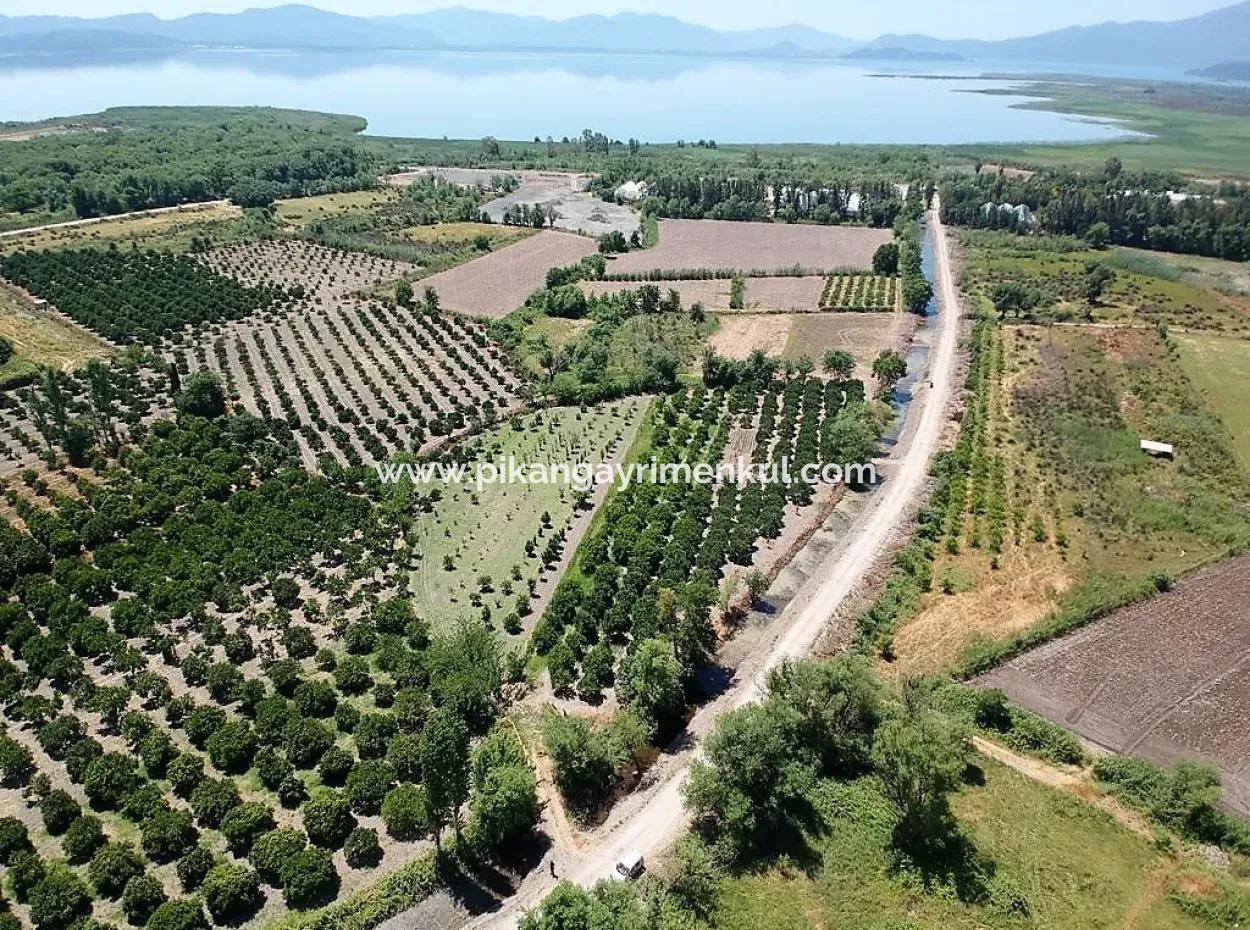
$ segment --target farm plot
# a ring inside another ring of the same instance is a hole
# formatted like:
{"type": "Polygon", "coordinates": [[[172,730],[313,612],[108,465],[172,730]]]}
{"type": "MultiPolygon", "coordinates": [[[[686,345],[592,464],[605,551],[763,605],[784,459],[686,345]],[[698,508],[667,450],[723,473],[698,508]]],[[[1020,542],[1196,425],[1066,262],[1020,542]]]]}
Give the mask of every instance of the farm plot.
{"type": "MultiPolygon", "coordinates": [[[[408,539],[420,558],[414,564],[409,594],[418,613],[439,629],[449,628],[458,620],[478,616],[516,637],[536,620],[554,583],[557,564],[577,546],[578,531],[584,529],[591,516],[594,492],[584,492],[567,483],[493,483],[478,488],[470,480],[460,485],[437,484],[412,491],[427,495],[437,489],[438,498],[420,511],[408,539]]],[[[476,437],[456,458],[463,461],[502,463],[510,458],[520,464],[598,463],[618,460],[632,441],[650,401],[636,398],[583,410],[566,406],[536,412],[476,437]]]]}
{"type": "Polygon", "coordinates": [[[360,300],[339,300],[320,307],[305,301],[285,313],[266,315],[182,332],[164,348],[184,373],[205,369],[219,373],[228,392],[241,407],[257,415],[283,418],[297,433],[304,464],[314,468],[323,454],[340,463],[378,462],[402,451],[416,452],[470,425],[486,423],[516,408],[521,386],[480,324],[455,316],[360,300]]]}
{"type": "Polygon", "coordinates": [[[477,318],[499,318],[520,307],[529,296],[544,285],[547,271],[554,267],[574,264],[598,250],[594,241],[586,237],[547,230],[454,268],[423,279],[422,286],[434,289],[442,306],[477,318]]]}
{"type": "Polygon", "coordinates": [[[6,366],[0,366],[0,386],[22,365],[29,374],[35,365],[46,365],[62,370],[73,370],[92,358],[102,358],[110,352],[110,347],[99,337],[57,314],[36,306],[19,291],[0,284],[0,337],[7,339],[13,346],[14,356],[6,366]]]}
{"type": "Polygon", "coordinates": [[[730,358],[744,359],[756,350],[785,359],[807,358],[818,364],[830,349],[844,349],[854,356],[861,376],[867,375],[875,358],[883,349],[892,348],[901,351],[905,349],[916,326],[915,317],[900,312],[890,315],[851,312],[832,314],[747,313],[718,314],[719,326],[709,342],[717,352],[730,358]]]}
{"type": "Polygon", "coordinates": [[[1195,334],[1186,334],[1176,337],[1181,349],[1181,361],[1185,373],[1198,389],[1231,434],[1234,448],[1243,469],[1250,475],[1250,342],[1241,339],[1195,334]]]}
{"type": "Polygon", "coordinates": [[[414,275],[419,271],[417,266],[360,252],[351,252],[301,240],[274,239],[220,247],[198,257],[201,262],[216,273],[234,278],[247,285],[269,285],[291,291],[316,303],[331,301],[382,283],[414,275]]]}
{"type": "Polygon", "coordinates": [[[1001,689],[1022,706],[1057,721],[1102,746],[1166,765],[1187,757],[1211,761],[1222,770],[1226,802],[1244,814],[1250,813],[1250,679],[1250,557],[1243,556],[1205,571],[1167,593],[1116,612],[1075,633],[1042,646],[977,679],[978,684],[1001,689]]]}
{"type": "Polygon", "coordinates": [[[494,188],[502,177],[515,178],[515,188],[487,202],[482,208],[494,223],[502,223],[510,210],[520,205],[549,207],[556,211],[555,227],[596,236],[617,230],[627,237],[639,229],[640,220],[636,211],[629,207],[605,201],[587,191],[591,175],[570,172],[525,170],[515,171],[491,169],[426,167],[391,176],[387,180],[395,184],[411,183],[414,179],[433,177],[466,187],[494,188]]]}
{"type": "Polygon", "coordinates": [[[898,304],[898,294],[897,279],[893,277],[870,275],[839,275],[827,277],[818,305],[823,309],[880,312],[889,312],[895,310],[898,304]]]}
{"type": "Polygon", "coordinates": [[[185,419],[149,435],[133,453],[134,472],[119,467],[73,500],[60,497],[27,524],[34,539],[0,522],[0,544],[16,557],[0,562],[8,627],[0,677],[13,700],[3,707],[1,821],[8,844],[6,877],[23,874],[6,906],[25,926],[40,925],[41,900],[63,891],[65,913],[118,925],[190,921],[193,926],[241,926],[257,927],[356,891],[424,855],[432,846],[420,787],[422,734],[452,704],[484,731],[490,726],[501,681],[499,651],[478,628],[435,637],[394,590],[401,530],[372,498],[285,466],[293,452],[284,431],[271,425],[185,419]],[[9,597],[14,586],[44,599],[9,597]]]}
{"type": "Polygon", "coordinates": [[[608,264],[609,275],[646,275],[697,271],[738,272],[766,275],[799,267],[816,272],[855,268],[870,268],[876,248],[893,240],[889,229],[702,220],[663,219],[659,221],[659,243],[651,249],[633,251],[617,257],[608,264]]]}
{"type": "MultiPolygon", "coordinates": [[[[665,294],[671,289],[678,292],[682,305],[688,307],[697,302],[702,303],[707,310],[727,310],[730,302],[730,281],[726,279],[709,279],[707,280],[673,280],[652,282],[665,294]]],[[[600,281],[592,280],[580,282],[580,287],[587,296],[601,296],[635,290],[643,285],[639,282],[613,281],[600,281]]]]}

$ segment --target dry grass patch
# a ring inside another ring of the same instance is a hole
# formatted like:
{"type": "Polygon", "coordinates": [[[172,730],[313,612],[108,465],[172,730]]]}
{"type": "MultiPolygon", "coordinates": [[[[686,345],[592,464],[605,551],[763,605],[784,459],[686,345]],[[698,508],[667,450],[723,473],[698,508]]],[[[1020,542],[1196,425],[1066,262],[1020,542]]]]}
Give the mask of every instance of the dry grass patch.
{"type": "Polygon", "coordinates": [[[399,192],[391,188],[384,189],[338,193],[310,197],[279,200],[275,205],[278,217],[284,225],[302,228],[313,222],[348,213],[371,210],[384,203],[398,199],[399,192]]]}
{"type": "Polygon", "coordinates": [[[13,343],[16,357],[9,365],[22,361],[33,364],[49,366],[68,371],[78,368],[91,359],[106,356],[111,350],[105,342],[90,332],[55,314],[36,310],[23,298],[6,286],[0,285],[0,335],[13,343]]]}
{"type": "Polygon", "coordinates": [[[781,355],[789,342],[795,319],[793,315],[777,314],[728,314],[720,317],[720,324],[710,340],[711,347],[719,354],[732,359],[745,359],[757,350],[773,356],[781,355]]]}
{"type": "Polygon", "coordinates": [[[8,236],[0,240],[0,251],[82,248],[95,245],[105,245],[123,240],[136,243],[142,248],[172,240],[188,240],[207,225],[239,218],[243,213],[239,207],[225,202],[203,205],[189,205],[185,208],[103,220],[80,225],[59,227],[8,236]]]}

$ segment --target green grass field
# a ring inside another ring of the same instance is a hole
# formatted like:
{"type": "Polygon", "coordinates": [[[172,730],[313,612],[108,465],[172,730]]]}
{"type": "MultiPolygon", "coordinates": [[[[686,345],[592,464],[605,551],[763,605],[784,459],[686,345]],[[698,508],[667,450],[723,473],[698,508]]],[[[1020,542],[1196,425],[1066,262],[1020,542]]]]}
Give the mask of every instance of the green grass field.
{"type": "MultiPolygon", "coordinates": [[[[412,578],[411,595],[418,611],[438,629],[460,618],[481,614],[482,606],[489,606],[496,627],[514,607],[517,595],[526,590],[529,579],[539,579],[542,553],[548,538],[565,527],[574,511],[577,493],[568,485],[492,484],[479,491],[471,485],[444,489],[430,511],[419,514],[411,541],[422,558],[412,578]],[[526,555],[526,542],[535,539],[534,555],[526,555]],[[543,529],[542,513],[548,513],[550,527],[543,529]],[[482,581],[488,577],[490,591],[484,591],[482,581]]],[[[496,462],[509,456],[522,463],[602,462],[614,441],[622,451],[630,446],[649,403],[646,398],[631,398],[582,411],[568,406],[541,411],[501,426],[472,441],[473,458],[496,462]]]]}
{"type": "Polygon", "coordinates": [[[1181,349],[1181,361],[1186,374],[1231,434],[1236,455],[1243,468],[1250,474],[1250,341],[1196,334],[1177,336],[1181,349]]]}
{"type": "Polygon", "coordinates": [[[970,849],[947,870],[896,870],[888,847],[892,822],[884,800],[872,781],[824,784],[811,796],[822,829],[809,835],[809,849],[765,868],[726,881],[713,923],[717,930],[980,930],[1202,930],[1236,926],[1250,914],[1250,898],[1243,886],[1197,866],[1184,864],[1123,827],[1099,809],[986,761],[984,785],[966,787],[952,804],[970,849]],[[1201,910],[1229,915],[1226,921],[1210,922],[1195,915],[1201,910]]]}

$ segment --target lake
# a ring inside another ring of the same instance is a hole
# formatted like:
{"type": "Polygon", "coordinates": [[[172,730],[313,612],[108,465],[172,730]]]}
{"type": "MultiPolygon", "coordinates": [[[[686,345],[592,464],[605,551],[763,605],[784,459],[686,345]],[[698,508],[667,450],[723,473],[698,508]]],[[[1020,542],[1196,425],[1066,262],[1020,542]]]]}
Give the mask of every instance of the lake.
{"type": "Polygon", "coordinates": [[[23,121],[93,112],[119,105],[267,105],[356,114],[369,119],[369,133],[418,137],[563,137],[591,127],[617,138],[635,137],[654,142],[708,138],[726,142],[905,143],[946,144],[1005,141],[1085,141],[1121,135],[1116,126],[1079,117],[1011,108],[1023,98],[969,92],[1011,85],[974,77],[983,72],[1057,70],[1041,64],[951,63],[909,65],[807,60],[787,61],[577,53],[438,52],[274,52],[199,50],[171,57],[70,63],[25,59],[0,60],[0,120],[23,121]],[[929,74],[949,75],[956,80],[922,80],[929,74]]]}

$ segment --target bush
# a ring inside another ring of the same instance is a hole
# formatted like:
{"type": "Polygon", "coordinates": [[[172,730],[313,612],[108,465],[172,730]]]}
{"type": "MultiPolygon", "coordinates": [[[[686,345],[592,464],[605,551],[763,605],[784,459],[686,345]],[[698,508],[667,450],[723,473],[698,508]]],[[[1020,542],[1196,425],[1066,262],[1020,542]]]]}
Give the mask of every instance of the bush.
{"type": "Polygon", "coordinates": [[[86,862],[107,842],[100,819],[92,815],[86,815],[78,818],[71,824],[62,839],[62,848],[67,859],[72,864],[81,864],[86,862]]]}
{"type": "Polygon", "coordinates": [[[245,867],[231,864],[224,864],[214,867],[205,877],[201,890],[207,910],[216,924],[238,924],[251,917],[259,908],[263,900],[257,873],[245,867]]]}
{"type": "Polygon", "coordinates": [[[246,857],[256,839],[276,826],[272,812],[264,804],[257,802],[247,802],[233,809],[223,818],[219,830],[225,836],[230,852],[239,857],[246,857]]]}
{"type": "Polygon", "coordinates": [[[11,863],[12,857],[19,851],[32,849],[27,828],[22,822],[12,817],[2,817],[0,821],[0,864],[7,866],[11,863]]]}
{"type": "Polygon", "coordinates": [[[271,831],[259,837],[253,845],[248,858],[260,877],[267,883],[275,887],[281,884],[281,870],[284,863],[293,858],[307,847],[307,842],[303,834],[293,829],[284,828],[271,831]]]}
{"type": "Polygon", "coordinates": [[[490,769],[474,793],[472,806],[474,837],[488,849],[497,849],[504,843],[529,830],[533,825],[537,809],[536,781],[528,767],[504,765],[490,769]]]}
{"type": "Polygon", "coordinates": [[[366,815],[373,815],[379,812],[383,800],[395,781],[395,772],[389,764],[380,760],[361,760],[347,776],[344,792],[353,811],[366,815]]]}
{"type": "Polygon", "coordinates": [[[241,797],[236,786],[230,780],[209,778],[204,780],[191,794],[190,804],[198,821],[207,828],[217,828],[227,813],[241,803],[241,797]]]}
{"type": "Polygon", "coordinates": [[[60,789],[54,789],[46,794],[39,802],[39,807],[45,829],[53,836],[59,836],[65,833],[71,824],[81,816],[81,806],[68,793],[60,789]]]}
{"type": "Polygon", "coordinates": [[[289,907],[300,909],[308,909],[328,902],[338,891],[339,879],[329,852],[311,846],[297,854],[284,865],[281,874],[284,898],[289,907]]]}
{"type": "Polygon", "coordinates": [[[345,782],[348,775],[355,765],[355,757],[348,751],[338,746],[331,746],[322,756],[317,770],[322,783],[331,787],[341,787],[345,782]]]}
{"type": "Polygon", "coordinates": [[[349,867],[356,869],[376,867],[381,861],[383,854],[379,842],[377,832],[371,828],[357,827],[348,837],[344,847],[345,858],[349,867]]]}
{"type": "Polygon", "coordinates": [[[119,842],[110,842],[99,849],[92,859],[88,867],[88,875],[97,895],[112,899],[118,898],[131,878],[144,872],[144,862],[136,850],[128,844],[119,842]]]}
{"type": "Polygon", "coordinates": [[[215,858],[211,850],[203,845],[196,845],[177,860],[176,871],[180,882],[184,891],[191,892],[199,888],[207,874],[215,866],[215,858]]]}
{"type": "Polygon", "coordinates": [[[198,842],[199,834],[192,821],[190,814],[182,810],[166,810],[155,813],[141,824],[141,844],[144,854],[156,863],[165,863],[174,861],[189,851],[198,842]]]}
{"type": "Polygon", "coordinates": [[[309,839],[314,845],[327,849],[337,849],[341,847],[350,833],[357,825],[347,800],[341,793],[329,790],[323,790],[309,799],[303,806],[302,811],[305,831],[309,839]]]}
{"type": "Polygon", "coordinates": [[[421,838],[429,834],[432,828],[432,818],[428,806],[425,790],[420,786],[409,784],[402,784],[387,794],[382,806],[382,817],[389,835],[399,840],[409,841],[421,838]]]}
{"type": "Polygon", "coordinates": [[[205,748],[213,765],[221,771],[230,774],[239,774],[247,771],[257,750],[257,738],[251,726],[239,721],[229,721],[216,730],[206,743],[205,748]]]}
{"type": "Polygon", "coordinates": [[[146,924],[156,909],[167,900],[160,881],[153,876],[145,874],[134,877],[127,883],[122,898],[122,908],[129,922],[136,927],[146,924]]]}
{"type": "Polygon", "coordinates": [[[157,907],[149,919],[146,930],[209,930],[208,922],[199,903],[195,900],[180,899],[166,902],[157,907]]]}
{"type": "Polygon", "coordinates": [[[69,927],[82,917],[90,913],[91,898],[85,885],[72,870],[60,863],[48,867],[44,877],[29,891],[30,917],[37,930],[62,930],[69,927]]]}

